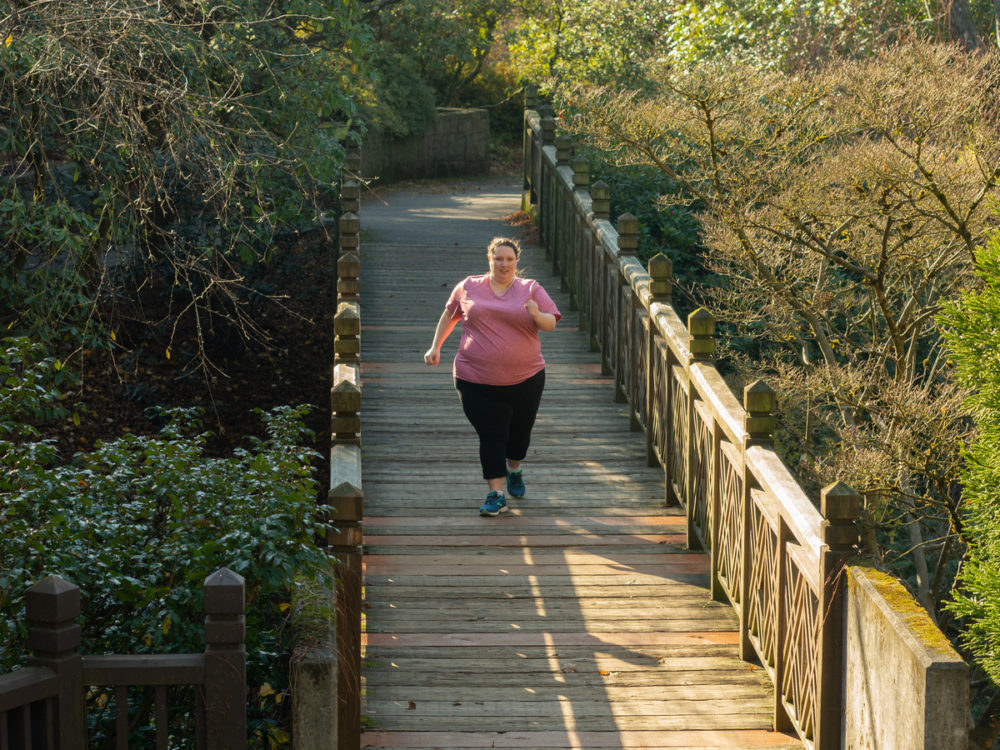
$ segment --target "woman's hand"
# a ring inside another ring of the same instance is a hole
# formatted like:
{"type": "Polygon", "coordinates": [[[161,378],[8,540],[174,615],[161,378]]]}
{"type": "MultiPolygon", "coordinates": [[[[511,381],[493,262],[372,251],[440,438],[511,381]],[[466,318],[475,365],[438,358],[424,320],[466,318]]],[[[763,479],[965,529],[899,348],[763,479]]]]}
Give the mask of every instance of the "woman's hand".
{"type": "Polygon", "coordinates": [[[524,309],[530,314],[536,325],[541,331],[550,331],[554,330],[556,322],[555,314],[541,312],[537,303],[533,298],[529,298],[524,305],[524,309]]]}
{"type": "Polygon", "coordinates": [[[440,351],[432,347],[425,352],[424,359],[425,364],[432,366],[437,366],[440,362],[440,351]]]}

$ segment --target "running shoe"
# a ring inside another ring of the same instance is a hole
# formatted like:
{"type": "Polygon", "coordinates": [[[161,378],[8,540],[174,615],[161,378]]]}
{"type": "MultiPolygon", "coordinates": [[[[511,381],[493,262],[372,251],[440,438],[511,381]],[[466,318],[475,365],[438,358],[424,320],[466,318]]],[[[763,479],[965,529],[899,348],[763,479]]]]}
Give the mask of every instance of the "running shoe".
{"type": "Polygon", "coordinates": [[[520,498],[524,496],[526,491],[522,469],[512,471],[508,471],[506,475],[506,480],[507,492],[511,497],[520,498]]]}
{"type": "Polygon", "coordinates": [[[495,491],[490,491],[486,499],[480,510],[480,515],[494,517],[507,510],[507,505],[505,497],[501,492],[495,491]]]}

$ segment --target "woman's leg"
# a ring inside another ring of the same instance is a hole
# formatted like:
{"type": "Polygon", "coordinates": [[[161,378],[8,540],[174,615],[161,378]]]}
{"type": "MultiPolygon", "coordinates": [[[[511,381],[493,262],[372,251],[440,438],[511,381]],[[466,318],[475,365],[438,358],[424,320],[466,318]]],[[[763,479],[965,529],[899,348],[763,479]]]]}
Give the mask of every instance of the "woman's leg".
{"type": "Polygon", "coordinates": [[[511,421],[512,411],[511,405],[503,400],[496,398],[498,387],[472,383],[456,378],[456,383],[464,413],[476,431],[479,438],[479,454],[482,468],[483,478],[488,482],[490,490],[502,491],[506,475],[505,449],[508,441],[509,425],[511,421]]]}
{"type": "Polygon", "coordinates": [[[505,447],[506,465],[515,471],[527,454],[533,426],[535,422],[545,381],[545,371],[543,370],[519,384],[510,387],[508,403],[512,411],[505,447]]]}

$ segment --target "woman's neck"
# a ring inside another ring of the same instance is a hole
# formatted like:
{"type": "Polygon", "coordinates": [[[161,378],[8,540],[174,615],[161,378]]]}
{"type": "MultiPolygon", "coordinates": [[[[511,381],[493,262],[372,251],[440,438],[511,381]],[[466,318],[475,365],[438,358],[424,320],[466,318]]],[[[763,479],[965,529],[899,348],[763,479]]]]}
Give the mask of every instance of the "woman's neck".
{"type": "Polygon", "coordinates": [[[497,280],[491,273],[489,279],[492,287],[496,290],[500,290],[502,291],[508,289],[514,282],[515,278],[512,277],[508,282],[504,283],[497,280]]]}

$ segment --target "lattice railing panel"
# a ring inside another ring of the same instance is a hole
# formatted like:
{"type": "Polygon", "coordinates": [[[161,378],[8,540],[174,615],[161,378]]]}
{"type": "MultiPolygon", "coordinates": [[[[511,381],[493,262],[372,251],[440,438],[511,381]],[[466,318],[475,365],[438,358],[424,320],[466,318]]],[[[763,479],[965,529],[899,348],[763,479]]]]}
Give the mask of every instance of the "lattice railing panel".
{"type": "Polygon", "coordinates": [[[649,358],[649,332],[650,322],[648,314],[643,306],[637,305],[634,313],[633,338],[634,365],[631,369],[631,381],[629,391],[632,411],[640,427],[646,428],[648,421],[646,411],[646,374],[650,365],[649,358]]]}
{"type": "MultiPolygon", "coordinates": [[[[822,621],[819,598],[801,572],[793,554],[786,554],[785,559],[785,580],[784,601],[786,628],[782,649],[783,671],[781,697],[802,737],[808,740],[815,737],[818,689],[817,684],[818,645],[822,621]]],[[[794,545],[790,544],[789,548],[794,550],[794,545]]]]}
{"type": "Polygon", "coordinates": [[[750,568],[747,572],[749,593],[747,626],[761,662],[769,671],[773,673],[775,650],[775,626],[777,622],[778,599],[776,590],[778,555],[778,538],[777,531],[761,507],[758,492],[758,497],[750,501],[749,543],[750,547],[750,568]]]}
{"type": "Polygon", "coordinates": [[[656,458],[665,466],[667,459],[667,426],[666,422],[667,408],[667,382],[666,373],[668,353],[668,347],[658,335],[654,340],[651,365],[653,369],[651,380],[651,405],[647,428],[656,458]]]}
{"type": "Polygon", "coordinates": [[[739,583],[742,577],[743,561],[742,557],[743,543],[743,509],[744,497],[741,458],[737,449],[729,443],[724,442],[721,446],[720,465],[719,511],[718,536],[716,553],[718,557],[718,576],[731,602],[738,611],[742,605],[739,583]]]}
{"type": "Polygon", "coordinates": [[[687,435],[688,429],[687,411],[688,407],[688,391],[682,368],[674,367],[670,377],[671,399],[671,412],[670,416],[671,424],[670,447],[668,459],[671,463],[670,477],[673,484],[673,489],[677,496],[686,507],[688,500],[685,495],[687,485],[688,445],[687,435]]]}
{"type": "Polygon", "coordinates": [[[631,403],[634,394],[630,391],[634,361],[631,355],[631,347],[633,343],[634,327],[635,320],[632,311],[632,293],[630,285],[624,285],[619,282],[617,288],[616,319],[618,323],[617,335],[614,341],[616,352],[616,381],[620,390],[625,396],[626,402],[631,403]]]}
{"type": "Polygon", "coordinates": [[[697,399],[694,403],[694,432],[691,443],[692,454],[691,469],[693,514],[692,519],[703,545],[709,549],[711,532],[710,505],[712,470],[712,458],[713,442],[711,413],[701,400],[697,399]]]}

